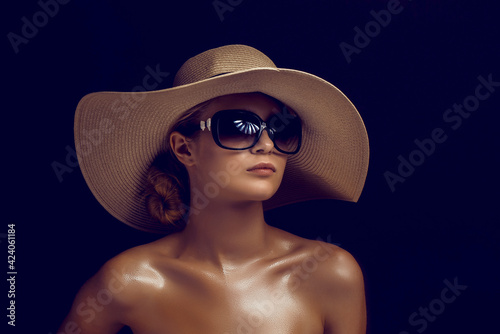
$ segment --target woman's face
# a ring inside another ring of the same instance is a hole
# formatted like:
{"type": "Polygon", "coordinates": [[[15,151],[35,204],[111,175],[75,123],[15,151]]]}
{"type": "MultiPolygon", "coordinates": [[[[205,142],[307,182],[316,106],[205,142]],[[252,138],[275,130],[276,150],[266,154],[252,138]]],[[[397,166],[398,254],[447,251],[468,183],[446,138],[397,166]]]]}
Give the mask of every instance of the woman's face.
{"type": "MultiPolygon", "coordinates": [[[[243,150],[230,150],[219,147],[215,142],[210,131],[205,128],[196,139],[190,142],[190,152],[193,163],[187,167],[190,179],[192,198],[198,196],[203,200],[240,202],[251,201],[264,201],[273,196],[281,183],[288,155],[277,151],[266,130],[263,132],[258,142],[253,147],[243,150]]],[[[257,93],[224,95],[212,101],[203,113],[202,120],[207,120],[220,110],[237,109],[247,110],[256,114],[265,121],[272,115],[281,111],[279,105],[267,96],[257,93]]]]}

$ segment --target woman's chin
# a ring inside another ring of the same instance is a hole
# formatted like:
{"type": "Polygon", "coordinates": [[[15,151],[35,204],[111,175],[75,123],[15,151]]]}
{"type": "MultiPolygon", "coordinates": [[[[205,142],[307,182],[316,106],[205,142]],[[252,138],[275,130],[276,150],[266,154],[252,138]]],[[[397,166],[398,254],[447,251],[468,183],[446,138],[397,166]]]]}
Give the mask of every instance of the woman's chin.
{"type": "Polygon", "coordinates": [[[276,192],[275,190],[271,190],[273,191],[260,192],[256,192],[252,194],[248,193],[247,192],[247,197],[252,201],[256,201],[263,202],[270,199],[276,192]]]}
{"type": "Polygon", "coordinates": [[[241,202],[261,202],[265,201],[269,199],[276,193],[277,189],[274,187],[265,188],[265,187],[247,187],[242,191],[229,193],[226,199],[230,201],[241,202]]]}

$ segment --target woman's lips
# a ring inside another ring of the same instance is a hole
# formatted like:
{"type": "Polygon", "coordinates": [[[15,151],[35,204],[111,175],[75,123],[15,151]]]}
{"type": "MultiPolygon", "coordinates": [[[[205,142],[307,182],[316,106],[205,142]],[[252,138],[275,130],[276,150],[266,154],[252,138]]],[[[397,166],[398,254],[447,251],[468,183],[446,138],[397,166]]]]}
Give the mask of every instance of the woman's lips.
{"type": "Polygon", "coordinates": [[[267,163],[260,163],[256,165],[247,169],[247,171],[258,175],[267,176],[271,175],[275,173],[276,169],[273,164],[267,163]]]}

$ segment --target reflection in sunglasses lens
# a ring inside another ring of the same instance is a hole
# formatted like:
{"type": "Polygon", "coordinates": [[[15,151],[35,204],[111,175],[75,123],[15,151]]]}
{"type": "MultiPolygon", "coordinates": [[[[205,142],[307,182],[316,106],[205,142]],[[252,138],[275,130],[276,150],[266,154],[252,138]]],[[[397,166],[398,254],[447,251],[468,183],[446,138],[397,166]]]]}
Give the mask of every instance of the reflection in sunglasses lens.
{"type": "MultiPolygon", "coordinates": [[[[252,147],[259,140],[263,124],[258,116],[248,111],[240,110],[226,110],[221,112],[216,116],[215,129],[220,143],[224,148],[235,149],[244,149],[252,147]]],[[[282,151],[290,153],[295,152],[298,148],[300,144],[301,130],[300,119],[293,115],[279,115],[271,117],[266,123],[266,129],[276,148],[282,151]]]]}

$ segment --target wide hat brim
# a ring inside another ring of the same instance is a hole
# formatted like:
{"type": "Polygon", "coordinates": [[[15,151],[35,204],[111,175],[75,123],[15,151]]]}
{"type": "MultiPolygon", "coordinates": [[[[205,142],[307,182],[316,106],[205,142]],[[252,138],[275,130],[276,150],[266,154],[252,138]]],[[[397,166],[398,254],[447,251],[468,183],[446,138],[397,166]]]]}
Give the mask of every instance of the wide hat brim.
{"type": "Polygon", "coordinates": [[[355,107],[341,91],[328,82],[314,75],[297,70],[255,66],[248,69],[239,70],[167,89],[147,92],[100,92],[87,95],[78,104],[75,116],[75,140],[78,159],[82,173],[93,194],[108,212],[121,221],[135,228],[148,232],[163,233],[169,231],[168,227],[152,219],[145,206],[144,193],[147,170],[156,157],[167,148],[168,142],[166,135],[173,123],[187,110],[200,103],[222,95],[255,92],[261,92],[282,101],[299,115],[303,124],[303,134],[302,147],[298,153],[289,157],[281,186],[273,197],[264,202],[264,208],[269,209],[301,201],[317,199],[335,199],[357,202],[363,189],[368,167],[369,151],[368,138],[364,124],[355,107]]]}

